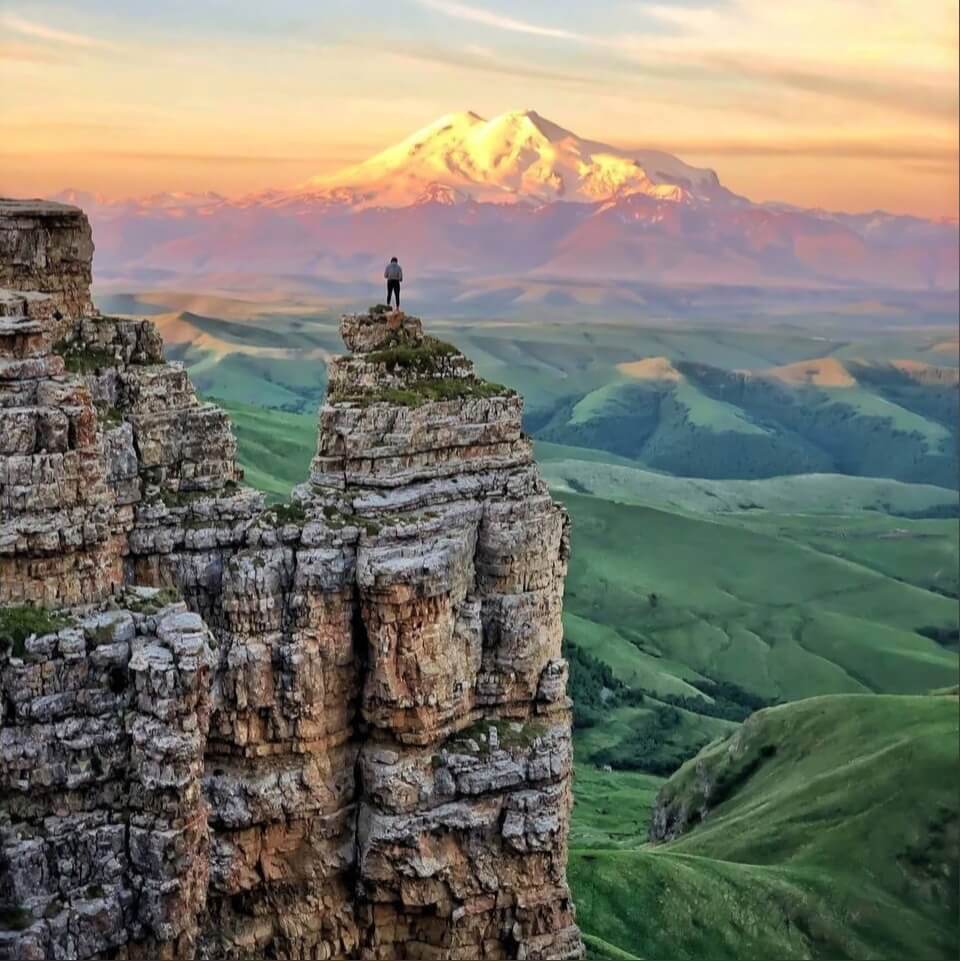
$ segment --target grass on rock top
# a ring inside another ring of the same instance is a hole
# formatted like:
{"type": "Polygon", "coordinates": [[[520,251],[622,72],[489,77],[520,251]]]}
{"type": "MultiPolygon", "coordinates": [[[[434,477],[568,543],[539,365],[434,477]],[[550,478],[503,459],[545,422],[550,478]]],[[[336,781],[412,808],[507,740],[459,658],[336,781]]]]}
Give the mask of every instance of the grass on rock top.
{"type": "Polygon", "coordinates": [[[428,335],[420,345],[397,344],[361,355],[366,362],[384,367],[388,372],[416,374],[419,378],[402,387],[383,387],[350,393],[346,392],[330,393],[327,399],[333,402],[353,402],[361,404],[385,403],[414,408],[430,402],[512,395],[514,391],[504,386],[475,377],[449,376],[450,367],[443,362],[448,358],[463,358],[462,354],[455,346],[428,335]]]}
{"type": "Polygon", "coordinates": [[[547,726],[538,720],[515,721],[491,719],[485,719],[476,722],[451,737],[447,743],[459,753],[477,753],[483,756],[489,755],[494,749],[490,740],[490,730],[496,730],[498,747],[505,750],[526,750],[532,747],[537,739],[547,732],[547,726]],[[477,745],[477,752],[468,745],[471,740],[477,745]]]}
{"type": "Polygon", "coordinates": [[[95,404],[97,413],[98,423],[101,429],[110,430],[119,426],[124,423],[124,417],[118,408],[104,403],[95,404]]]}
{"type": "Polygon", "coordinates": [[[75,342],[60,341],[53,346],[53,352],[63,357],[67,372],[84,374],[94,372],[102,368],[116,366],[117,361],[113,351],[101,348],[92,347],[79,341],[75,342]]]}
{"type": "Polygon", "coordinates": [[[0,608],[0,651],[8,650],[14,657],[22,657],[26,652],[25,643],[29,637],[53,633],[69,625],[72,621],[66,616],[43,608],[26,605],[20,605],[0,608]]]}
{"type": "Polygon", "coordinates": [[[178,603],[182,599],[178,588],[168,586],[157,589],[134,588],[125,594],[122,601],[124,608],[135,613],[147,615],[155,614],[170,604],[178,603]]]}
{"type": "Polygon", "coordinates": [[[400,344],[367,353],[364,358],[372,363],[384,365],[389,371],[402,370],[409,370],[427,374],[436,370],[440,361],[446,357],[463,356],[461,352],[453,345],[427,335],[420,346],[413,346],[400,344]]]}
{"type": "Polygon", "coordinates": [[[365,406],[377,403],[384,403],[400,406],[416,408],[428,403],[463,399],[484,398],[513,395],[515,392],[501,385],[473,378],[438,378],[414,382],[403,388],[385,388],[353,394],[336,394],[328,398],[333,402],[353,402],[365,406]]]}
{"type": "Polygon", "coordinates": [[[238,482],[231,480],[225,482],[221,488],[205,490],[188,490],[174,491],[164,487],[158,488],[151,498],[159,501],[169,508],[175,508],[186,507],[196,503],[214,498],[232,496],[240,492],[242,488],[238,482]]]}
{"type": "Polygon", "coordinates": [[[274,504],[267,508],[261,516],[262,519],[273,522],[275,526],[282,527],[290,524],[301,525],[305,522],[307,515],[304,505],[299,502],[289,501],[274,504]]]}

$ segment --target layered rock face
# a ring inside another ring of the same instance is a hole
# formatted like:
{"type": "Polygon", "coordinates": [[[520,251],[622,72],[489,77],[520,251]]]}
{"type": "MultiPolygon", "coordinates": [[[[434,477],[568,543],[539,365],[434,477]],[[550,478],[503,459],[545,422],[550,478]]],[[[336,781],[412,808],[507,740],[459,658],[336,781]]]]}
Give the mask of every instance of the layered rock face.
{"type": "Polygon", "coordinates": [[[176,958],[193,956],[209,875],[207,805],[202,796],[203,753],[211,689],[211,637],[199,616],[145,589],[118,596],[109,608],[59,617],[13,652],[2,668],[3,730],[0,739],[0,780],[4,793],[0,831],[0,958],[176,958]]]}
{"type": "MultiPolygon", "coordinates": [[[[269,507],[243,481],[229,424],[223,412],[198,400],[183,370],[163,362],[162,345],[152,324],[66,310],[62,300],[22,291],[0,294],[0,570],[0,675],[3,729],[0,735],[0,957],[573,958],[583,954],[565,878],[572,759],[565,665],[560,655],[562,594],[568,548],[567,518],[546,492],[521,429],[521,399],[476,377],[467,357],[424,334],[419,320],[384,311],[344,318],[342,332],[353,353],[332,362],[312,473],[287,504],[269,507]]],[[[26,288],[34,275],[7,272],[5,282],[26,288]]],[[[55,249],[68,245],[47,223],[55,249]]],[[[16,249],[40,249],[37,237],[16,249]]]]}
{"type": "Polygon", "coordinates": [[[90,225],[86,215],[76,207],[49,201],[23,201],[0,198],[0,287],[48,293],[57,312],[65,317],[77,317],[94,312],[90,291],[92,272],[93,243],[90,225]]]}
{"type": "Polygon", "coordinates": [[[562,591],[568,550],[567,517],[551,500],[533,462],[531,443],[522,433],[520,398],[476,378],[467,359],[446,345],[423,338],[416,322],[409,335],[402,320],[380,340],[365,338],[369,351],[332,361],[328,404],[320,411],[320,436],[310,482],[296,496],[360,522],[355,581],[366,660],[359,711],[368,734],[360,750],[357,868],[363,955],[375,958],[575,957],[581,949],[564,873],[570,796],[571,750],[565,664],[560,657],[562,591]]]}
{"type": "MultiPolygon", "coordinates": [[[[114,472],[105,428],[86,380],[70,371],[50,341],[65,321],[53,298],[43,294],[0,291],[0,732],[0,958],[187,957],[194,952],[209,874],[207,805],[203,797],[204,750],[212,690],[212,637],[200,617],[158,590],[123,588],[131,483],[120,483],[114,472]]],[[[139,496],[135,453],[129,478],[139,496]]]]}
{"type": "Polygon", "coordinates": [[[54,303],[48,296],[0,292],[0,444],[0,602],[29,602],[46,605],[66,605],[99,600],[121,581],[121,549],[114,498],[108,484],[106,460],[97,432],[97,416],[85,382],[66,373],[63,358],[51,352],[51,333],[56,324],[54,303]]]}

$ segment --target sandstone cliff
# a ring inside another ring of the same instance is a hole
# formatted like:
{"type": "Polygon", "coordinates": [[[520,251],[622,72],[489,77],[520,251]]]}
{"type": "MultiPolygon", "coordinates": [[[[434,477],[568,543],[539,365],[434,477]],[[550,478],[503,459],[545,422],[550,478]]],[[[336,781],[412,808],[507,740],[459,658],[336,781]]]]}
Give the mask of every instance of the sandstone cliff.
{"type": "Polygon", "coordinates": [[[575,958],[583,955],[565,877],[572,763],[565,663],[560,656],[562,594],[568,547],[566,516],[548,495],[521,430],[521,399],[476,377],[467,357],[424,334],[416,318],[378,312],[343,319],[342,332],[352,354],[333,361],[311,475],[285,505],[265,506],[262,495],[243,486],[230,424],[222,411],[199,400],[182,368],[164,363],[160,339],[150,322],[98,316],[89,298],[91,239],[85,216],[73,207],[0,201],[0,374],[0,958],[575,958]]]}

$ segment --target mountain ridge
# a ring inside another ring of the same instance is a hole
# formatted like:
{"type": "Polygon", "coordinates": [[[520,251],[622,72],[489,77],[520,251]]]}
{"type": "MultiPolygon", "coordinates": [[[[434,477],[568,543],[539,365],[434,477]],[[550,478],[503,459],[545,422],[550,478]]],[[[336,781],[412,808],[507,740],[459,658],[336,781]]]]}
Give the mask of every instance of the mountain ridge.
{"type": "Polygon", "coordinates": [[[688,201],[692,198],[734,200],[735,196],[721,186],[715,171],[692,167],[669,153],[644,149],[626,150],[583,138],[532,110],[508,111],[487,121],[474,112],[447,114],[362,163],[328,175],[310,178],[300,190],[355,188],[360,206],[402,206],[418,202],[436,186],[459,191],[462,197],[487,202],[601,201],[636,192],[666,200],[688,201]]]}
{"type": "Polygon", "coordinates": [[[120,275],[148,267],[185,275],[243,271],[253,261],[269,272],[315,276],[346,284],[378,278],[384,256],[403,252],[412,277],[446,277],[477,284],[484,278],[514,277],[557,284],[574,279],[684,285],[927,290],[955,290],[960,287],[958,225],[875,211],[849,214],[777,203],[756,203],[727,189],[712,169],[694,167],[666,151],[621,148],[582,137],[531,110],[505,112],[487,121],[474,112],[447,114],[359,164],[285,189],[271,188],[230,199],[218,193],[165,193],[116,201],[69,190],[56,197],[85,205],[99,236],[98,270],[120,275]]]}

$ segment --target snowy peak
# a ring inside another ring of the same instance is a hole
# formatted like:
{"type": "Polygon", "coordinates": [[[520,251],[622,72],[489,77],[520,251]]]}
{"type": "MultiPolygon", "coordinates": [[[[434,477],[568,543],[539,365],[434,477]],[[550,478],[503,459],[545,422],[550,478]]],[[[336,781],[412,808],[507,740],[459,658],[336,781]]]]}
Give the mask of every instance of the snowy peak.
{"type": "Polygon", "coordinates": [[[711,170],[693,167],[664,151],[623,149],[584,139],[532,110],[511,111],[487,120],[472,111],[445,115],[366,161],[331,176],[313,177],[299,192],[322,193],[347,190],[359,207],[400,207],[428,201],[449,203],[465,199],[497,203],[569,201],[596,202],[637,193],[663,200],[678,202],[736,200],[711,170]]]}
{"type": "MultiPolygon", "coordinates": [[[[557,278],[588,280],[595,284],[830,286],[956,291],[958,226],[879,212],[848,214],[776,204],[755,204],[726,190],[712,170],[695,167],[662,150],[618,147],[586,139],[528,109],[485,119],[474,112],[449,113],[380,153],[333,176],[316,177],[295,188],[263,190],[232,199],[212,193],[165,193],[113,201],[69,191],[60,198],[84,205],[98,229],[100,265],[139,271],[146,268],[196,274],[247,277],[251,263],[261,271],[314,276],[338,285],[347,279],[379,277],[384,252],[403,251],[406,264],[430,265],[431,276],[488,278],[527,277],[532,285],[517,297],[547,298],[557,278]]],[[[857,374],[807,362],[799,369],[771,373],[780,381],[836,385],[857,374]]],[[[668,378],[672,373],[652,362],[629,370],[630,376],[668,378]]]]}

